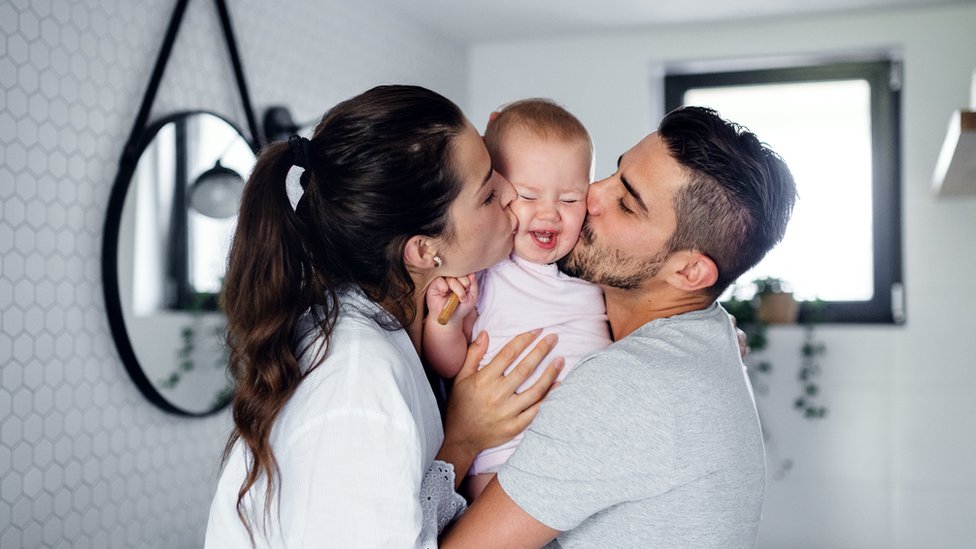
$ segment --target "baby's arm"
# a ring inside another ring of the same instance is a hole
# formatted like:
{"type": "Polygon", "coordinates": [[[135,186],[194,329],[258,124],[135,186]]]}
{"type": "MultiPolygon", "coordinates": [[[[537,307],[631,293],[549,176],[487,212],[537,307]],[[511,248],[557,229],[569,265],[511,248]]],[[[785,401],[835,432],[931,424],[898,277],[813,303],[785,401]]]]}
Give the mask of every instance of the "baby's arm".
{"type": "Polygon", "coordinates": [[[441,377],[454,378],[464,362],[473,325],[478,313],[475,307],[478,295],[478,288],[476,276],[472,274],[461,278],[439,278],[434,280],[428,288],[426,295],[428,311],[423,332],[423,355],[430,367],[441,377]],[[437,318],[447,302],[451,294],[457,295],[460,300],[458,307],[446,324],[441,325],[437,318]]]}

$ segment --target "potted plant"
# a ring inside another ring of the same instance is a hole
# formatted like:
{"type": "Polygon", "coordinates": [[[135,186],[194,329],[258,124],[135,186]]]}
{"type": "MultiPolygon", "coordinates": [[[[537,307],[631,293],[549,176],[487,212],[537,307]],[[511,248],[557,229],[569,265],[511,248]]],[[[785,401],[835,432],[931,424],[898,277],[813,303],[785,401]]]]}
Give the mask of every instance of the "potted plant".
{"type": "Polygon", "coordinates": [[[757,317],[759,321],[768,324],[794,324],[798,318],[799,306],[787,284],[783,280],[773,277],[767,277],[752,281],[756,290],[756,298],[758,302],[757,317]]]}

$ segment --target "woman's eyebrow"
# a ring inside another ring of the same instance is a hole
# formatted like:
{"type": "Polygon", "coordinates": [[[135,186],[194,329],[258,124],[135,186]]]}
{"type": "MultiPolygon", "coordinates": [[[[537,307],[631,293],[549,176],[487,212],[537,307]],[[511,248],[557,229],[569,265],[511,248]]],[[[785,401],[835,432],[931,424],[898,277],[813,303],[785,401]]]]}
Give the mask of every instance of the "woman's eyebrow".
{"type": "Polygon", "coordinates": [[[488,183],[488,182],[491,178],[494,172],[494,170],[493,166],[489,166],[489,168],[488,172],[483,181],[481,185],[482,187],[488,183]]]}

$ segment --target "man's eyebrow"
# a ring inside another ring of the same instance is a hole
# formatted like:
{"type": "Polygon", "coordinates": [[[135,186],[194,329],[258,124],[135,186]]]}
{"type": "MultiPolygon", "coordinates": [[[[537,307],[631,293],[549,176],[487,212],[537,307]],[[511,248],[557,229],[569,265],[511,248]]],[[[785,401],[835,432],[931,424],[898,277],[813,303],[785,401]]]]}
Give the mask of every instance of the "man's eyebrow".
{"type": "Polygon", "coordinates": [[[621,173],[620,178],[622,184],[627,191],[634,199],[637,204],[644,213],[648,212],[647,206],[643,201],[639,194],[633,187],[626,179],[621,173]]]}

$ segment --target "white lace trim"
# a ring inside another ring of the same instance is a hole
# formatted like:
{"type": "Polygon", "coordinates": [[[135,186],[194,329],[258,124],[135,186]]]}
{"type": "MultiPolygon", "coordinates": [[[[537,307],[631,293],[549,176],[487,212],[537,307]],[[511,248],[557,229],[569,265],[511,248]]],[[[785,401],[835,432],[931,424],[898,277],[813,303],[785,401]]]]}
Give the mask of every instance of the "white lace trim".
{"type": "Polygon", "coordinates": [[[423,515],[423,524],[420,537],[420,547],[427,549],[433,549],[438,546],[437,539],[446,526],[455,520],[466,510],[467,506],[465,499],[455,491],[455,473],[453,465],[439,460],[434,460],[428,469],[423,480],[420,492],[423,515]]]}

